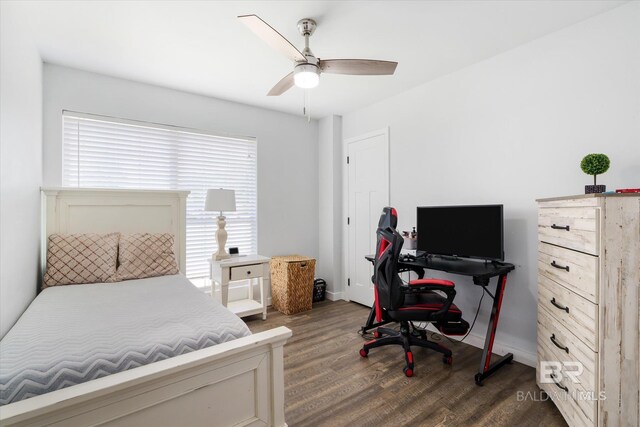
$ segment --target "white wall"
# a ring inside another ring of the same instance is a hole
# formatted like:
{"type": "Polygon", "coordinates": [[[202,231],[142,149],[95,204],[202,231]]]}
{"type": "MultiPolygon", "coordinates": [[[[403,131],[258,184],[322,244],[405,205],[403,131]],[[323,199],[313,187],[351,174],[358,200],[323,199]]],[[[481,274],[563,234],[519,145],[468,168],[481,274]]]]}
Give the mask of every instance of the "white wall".
{"type": "Polygon", "coordinates": [[[39,262],[40,199],[39,187],[42,179],[42,63],[38,52],[30,36],[29,17],[13,2],[1,2],[0,7],[0,182],[0,338],[12,326],[36,294],[39,262]]]}
{"type": "MultiPolygon", "coordinates": [[[[536,277],[537,225],[536,198],[584,193],[584,184],[592,184],[592,179],[581,172],[578,162],[589,152],[604,152],[611,158],[611,170],[598,179],[610,189],[640,187],[640,2],[632,2],[620,7],[366,108],[347,114],[343,118],[343,137],[349,138],[389,125],[391,138],[391,202],[398,210],[401,230],[415,225],[416,205],[431,205],[501,203],[505,205],[505,240],[507,260],[517,265],[516,271],[510,274],[497,337],[497,351],[515,348],[517,359],[535,362],[537,293],[536,277]]],[[[468,321],[472,321],[481,292],[466,278],[454,276],[459,292],[456,298],[468,321]]],[[[490,300],[486,297],[474,333],[484,334],[490,307],[490,300]]]]}
{"type": "Polygon", "coordinates": [[[44,71],[44,181],[46,185],[56,186],[61,184],[62,144],[61,118],[62,109],[187,127],[226,134],[254,136],[258,141],[258,251],[267,256],[297,253],[314,257],[318,255],[318,208],[317,121],[307,122],[305,118],[217,99],[53,65],[45,64],[44,71]]]}
{"type": "Polygon", "coordinates": [[[341,117],[333,115],[324,118],[319,121],[318,141],[318,156],[319,178],[318,196],[319,200],[319,256],[316,276],[327,280],[327,298],[334,300],[343,298],[342,259],[342,226],[343,228],[341,191],[342,183],[342,136],[341,117]]]}

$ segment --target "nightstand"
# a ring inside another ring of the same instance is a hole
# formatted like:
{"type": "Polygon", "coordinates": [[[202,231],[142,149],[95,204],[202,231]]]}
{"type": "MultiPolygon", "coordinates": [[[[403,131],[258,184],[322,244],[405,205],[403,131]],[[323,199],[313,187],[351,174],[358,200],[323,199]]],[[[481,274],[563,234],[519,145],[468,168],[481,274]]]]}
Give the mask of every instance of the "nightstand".
{"type": "Polygon", "coordinates": [[[221,301],[224,306],[237,315],[241,317],[262,313],[263,320],[266,320],[267,315],[266,296],[266,289],[270,289],[270,258],[258,255],[250,255],[246,256],[233,256],[227,259],[217,261],[209,258],[212,297],[215,297],[215,284],[219,283],[221,292],[221,301]],[[228,302],[228,290],[230,282],[239,281],[248,279],[259,279],[260,287],[260,301],[255,301],[253,293],[253,285],[249,286],[249,294],[247,299],[228,302]]]}

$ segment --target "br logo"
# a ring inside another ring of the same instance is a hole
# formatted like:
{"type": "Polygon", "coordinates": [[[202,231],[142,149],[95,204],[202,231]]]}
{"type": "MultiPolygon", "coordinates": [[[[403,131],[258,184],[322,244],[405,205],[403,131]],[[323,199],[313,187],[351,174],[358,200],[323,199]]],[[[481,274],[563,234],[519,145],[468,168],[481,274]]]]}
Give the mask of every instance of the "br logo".
{"type": "Polygon", "coordinates": [[[539,378],[540,383],[559,383],[565,378],[570,380],[574,383],[577,384],[581,383],[578,377],[583,373],[584,369],[583,363],[571,361],[540,361],[539,378]]]}

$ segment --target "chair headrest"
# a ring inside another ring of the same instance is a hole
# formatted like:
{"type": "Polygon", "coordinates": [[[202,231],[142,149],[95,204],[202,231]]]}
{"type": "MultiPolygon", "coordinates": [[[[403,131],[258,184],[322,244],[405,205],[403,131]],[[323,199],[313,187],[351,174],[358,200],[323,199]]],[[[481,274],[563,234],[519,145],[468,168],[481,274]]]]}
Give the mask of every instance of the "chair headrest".
{"type": "Polygon", "coordinates": [[[397,226],[397,212],[395,208],[389,207],[384,207],[378,224],[378,228],[384,229],[389,228],[395,229],[397,226]]]}

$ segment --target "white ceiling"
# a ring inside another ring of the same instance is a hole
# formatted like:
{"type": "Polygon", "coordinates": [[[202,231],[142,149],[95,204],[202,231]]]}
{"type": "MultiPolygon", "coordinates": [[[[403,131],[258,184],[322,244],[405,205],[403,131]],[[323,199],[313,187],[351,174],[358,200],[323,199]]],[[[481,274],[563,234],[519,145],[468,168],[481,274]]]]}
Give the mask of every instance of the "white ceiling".
{"type": "Polygon", "coordinates": [[[311,49],[320,58],[364,58],[399,61],[395,76],[351,76],[323,75],[319,87],[310,92],[311,112],[314,117],[343,113],[365,106],[618,6],[625,1],[570,0],[500,1],[188,1],[122,2],[114,1],[58,2],[52,1],[23,3],[44,61],[90,71],[302,115],[303,91],[295,87],[281,97],[267,97],[266,93],[279,79],[292,70],[292,64],[270,48],[236,19],[237,15],[254,13],[260,16],[301,49],[303,41],[295,25],[301,17],[315,18],[320,25],[311,40],[311,49]]]}

